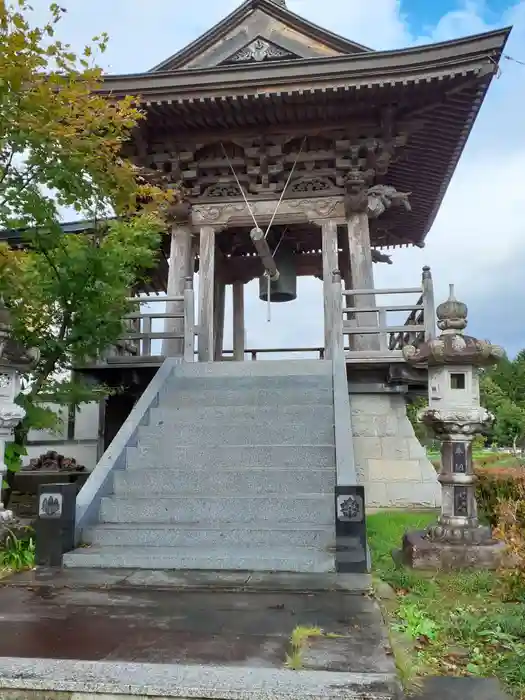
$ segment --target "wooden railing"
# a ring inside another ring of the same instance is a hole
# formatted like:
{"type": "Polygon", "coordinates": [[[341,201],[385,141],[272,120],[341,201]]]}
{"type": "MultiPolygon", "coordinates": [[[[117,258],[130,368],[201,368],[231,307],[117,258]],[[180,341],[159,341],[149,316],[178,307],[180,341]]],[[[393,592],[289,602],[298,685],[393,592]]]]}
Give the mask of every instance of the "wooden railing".
{"type": "Polygon", "coordinates": [[[187,277],[184,295],[177,296],[133,297],[127,300],[132,304],[139,306],[138,310],[127,315],[125,319],[126,331],[118,340],[115,345],[108,349],[101,360],[108,363],[115,363],[129,361],[130,363],[143,361],[153,357],[174,356],[178,355],[183,357],[185,361],[193,362],[195,355],[195,336],[197,331],[195,323],[193,280],[187,277]],[[164,311],[143,311],[140,306],[154,304],[166,304],[164,311]],[[180,341],[172,352],[166,352],[166,344],[175,340],[180,341]],[[153,327],[156,320],[162,321],[162,329],[157,330],[153,327]],[[180,324],[167,324],[167,320],[180,320],[180,324]],[[166,325],[175,325],[179,328],[166,330],[166,325]]]}
{"type": "Polygon", "coordinates": [[[351,300],[349,306],[343,304],[342,336],[349,336],[349,349],[345,351],[348,358],[386,357],[395,355],[400,356],[404,345],[417,344],[435,336],[435,315],[433,285],[430,269],[425,267],[423,271],[421,286],[411,288],[353,289],[342,291],[343,300],[351,300]],[[377,304],[376,297],[390,297],[412,295],[418,294],[416,303],[393,303],[377,304]],[[398,315],[404,312],[410,312],[404,322],[398,321],[390,322],[388,316],[394,314],[398,315]]]}
{"type": "MultiPolygon", "coordinates": [[[[298,353],[305,354],[314,354],[316,359],[325,359],[325,349],[322,347],[300,347],[298,348],[248,348],[244,350],[245,359],[248,356],[253,361],[258,360],[261,355],[298,353]]],[[[233,360],[234,354],[234,350],[224,350],[222,354],[222,359],[228,361],[233,360]]]]}

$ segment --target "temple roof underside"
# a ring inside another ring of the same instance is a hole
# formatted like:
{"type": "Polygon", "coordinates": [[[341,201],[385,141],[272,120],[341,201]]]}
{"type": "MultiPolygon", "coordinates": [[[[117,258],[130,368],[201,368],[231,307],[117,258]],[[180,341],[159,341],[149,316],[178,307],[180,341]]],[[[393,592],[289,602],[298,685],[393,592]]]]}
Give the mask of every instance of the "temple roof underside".
{"type": "Polygon", "coordinates": [[[190,69],[185,68],[106,78],[103,92],[117,98],[130,94],[138,96],[147,116],[127,152],[138,162],[168,174],[173,186],[182,184],[192,202],[215,203],[242,200],[236,178],[250,200],[345,195],[348,180],[358,172],[366,185],[387,184],[410,194],[411,212],[393,208],[371,224],[371,242],[376,246],[423,245],[496,69],[510,29],[505,29],[460,40],[390,52],[357,51],[350,55],[334,55],[323,58],[290,58],[190,69]]]}

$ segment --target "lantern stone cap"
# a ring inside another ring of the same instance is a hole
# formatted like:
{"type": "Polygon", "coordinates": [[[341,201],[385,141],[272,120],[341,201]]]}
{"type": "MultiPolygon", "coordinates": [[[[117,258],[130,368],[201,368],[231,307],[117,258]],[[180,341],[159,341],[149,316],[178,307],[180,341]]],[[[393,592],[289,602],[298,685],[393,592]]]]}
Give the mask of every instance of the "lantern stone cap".
{"type": "Polygon", "coordinates": [[[504,351],[501,347],[462,333],[467,325],[468,308],[466,304],[457,300],[454,294],[454,285],[450,285],[450,291],[449,298],[437,307],[436,313],[438,320],[438,327],[442,332],[440,336],[434,339],[429,339],[418,345],[408,345],[403,348],[403,355],[406,362],[410,365],[419,365],[436,366],[448,364],[467,365],[478,367],[496,364],[504,355],[504,351]]]}
{"type": "Polygon", "coordinates": [[[40,358],[40,352],[35,348],[25,348],[22,344],[11,337],[12,327],[10,310],[5,306],[4,299],[0,297],[0,369],[12,369],[20,371],[27,371],[33,368],[38,362],[40,358]]]}

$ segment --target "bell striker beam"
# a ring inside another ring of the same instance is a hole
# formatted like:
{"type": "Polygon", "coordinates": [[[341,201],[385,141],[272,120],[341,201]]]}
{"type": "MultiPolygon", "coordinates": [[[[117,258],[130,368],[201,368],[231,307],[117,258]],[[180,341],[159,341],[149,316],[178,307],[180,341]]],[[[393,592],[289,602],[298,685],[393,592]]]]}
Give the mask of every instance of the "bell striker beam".
{"type": "Polygon", "coordinates": [[[214,351],[214,297],[215,277],[214,273],[215,267],[215,227],[205,225],[200,228],[199,259],[199,301],[198,352],[198,359],[202,362],[213,361],[214,351]]]}

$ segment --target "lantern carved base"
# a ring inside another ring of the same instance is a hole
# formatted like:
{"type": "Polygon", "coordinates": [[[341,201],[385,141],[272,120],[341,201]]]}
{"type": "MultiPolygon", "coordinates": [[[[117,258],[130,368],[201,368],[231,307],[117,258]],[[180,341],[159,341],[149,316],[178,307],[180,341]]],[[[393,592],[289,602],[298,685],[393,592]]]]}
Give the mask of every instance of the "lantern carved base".
{"type": "Polygon", "coordinates": [[[443,539],[431,539],[428,531],[410,532],[406,533],[403,538],[402,548],[395,558],[405,565],[418,570],[445,571],[472,569],[495,570],[506,564],[508,558],[506,544],[486,537],[486,527],[472,528],[472,539],[468,542],[464,540],[460,542],[443,539]],[[475,534],[474,530],[484,530],[475,534]]]}
{"type": "Polygon", "coordinates": [[[478,525],[463,527],[459,527],[438,522],[438,524],[432,526],[427,529],[425,538],[431,541],[452,544],[459,544],[464,545],[473,544],[477,545],[493,543],[491,527],[478,525]]]}

